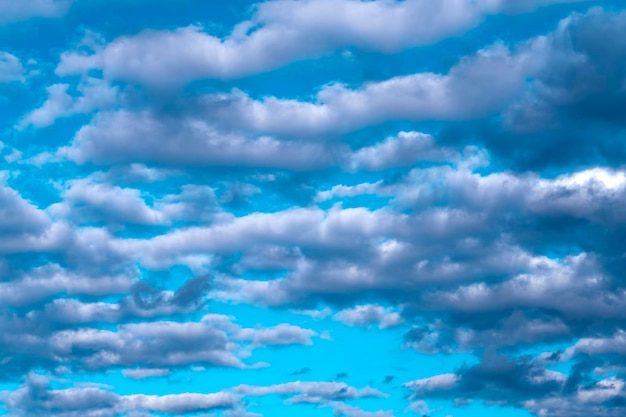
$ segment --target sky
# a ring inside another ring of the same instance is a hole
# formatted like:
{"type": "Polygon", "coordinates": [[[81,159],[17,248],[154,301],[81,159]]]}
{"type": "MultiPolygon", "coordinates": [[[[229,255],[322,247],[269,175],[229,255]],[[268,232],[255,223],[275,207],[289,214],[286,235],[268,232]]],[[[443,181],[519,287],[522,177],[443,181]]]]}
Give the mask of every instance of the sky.
{"type": "Polygon", "coordinates": [[[0,0],[0,416],[23,417],[295,417],[618,417],[626,415],[626,69],[626,3],[617,0],[0,0]]]}

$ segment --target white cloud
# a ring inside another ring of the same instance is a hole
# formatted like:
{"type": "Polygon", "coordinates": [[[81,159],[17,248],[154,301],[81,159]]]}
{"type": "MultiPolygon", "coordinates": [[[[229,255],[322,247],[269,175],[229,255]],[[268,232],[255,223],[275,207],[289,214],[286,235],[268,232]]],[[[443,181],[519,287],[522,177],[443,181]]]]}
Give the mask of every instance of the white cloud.
{"type": "Polygon", "coordinates": [[[415,391],[415,396],[419,396],[424,394],[431,390],[435,391],[440,390],[446,390],[455,387],[460,378],[455,374],[442,374],[426,378],[416,380],[403,384],[408,388],[415,391]]]}
{"type": "Polygon", "coordinates": [[[30,112],[19,122],[18,127],[23,128],[30,126],[38,127],[45,127],[54,124],[58,119],[71,116],[77,114],[88,114],[94,111],[109,108],[118,103],[120,99],[118,88],[110,85],[103,81],[95,78],[88,77],[80,82],[76,88],[78,95],[73,95],[69,94],[70,84],[53,84],[47,88],[48,97],[42,106],[30,112]]]}
{"type": "Polygon", "coordinates": [[[72,159],[79,163],[94,162],[101,164],[114,164],[132,162],[157,163],[164,165],[207,166],[251,166],[299,169],[309,169],[313,167],[326,166],[333,160],[333,155],[319,144],[281,141],[269,136],[255,136],[251,138],[236,132],[225,132],[215,124],[219,117],[214,119],[195,116],[178,118],[146,112],[121,111],[99,113],[91,123],[80,129],[76,136],[72,145],[61,149],[58,155],[72,159]]]}
{"type": "MultiPolygon", "coordinates": [[[[7,52],[0,51],[0,83],[6,83],[16,81],[22,81],[24,77],[24,69],[21,62],[19,58],[7,52]]],[[[0,13],[0,20],[1,18],[1,11],[0,13]]]]}
{"type": "Polygon", "coordinates": [[[21,21],[29,19],[33,17],[57,17],[63,15],[67,10],[74,0],[0,0],[0,24],[21,21]]]}
{"type": "Polygon", "coordinates": [[[168,369],[152,369],[148,368],[144,369],[141,368],[137,369],[126,369],[122,371],[123,375],[128,378],[137,379],[141,379],[167,376],[171,374],[171,371],[168,369]]]}
{"type": "Polygon", "coordinates": [[[400,132],[397,136],[387,138],[382,142],[372,146],[364,147],[358,150],[351,156],[351,160],[349,165],[352,170],[366,169],[367,170],[380,170],[392,167],[408,166],[420,161],[438,161],[447,159],[455,156],[454,152],[445,148],[437,147],[433,137],[429,135],[417,132],[400,132]]]}
{"type": "Polygon", "coordinates": [[[261,346],[270,345],[274,346],[299,344],[304,345],[312,345],[311,338],[318,334],[310,329],[304,329],[297,326],[286,324],[282,324],[272,328],[258,329],[243,329],[237,333],[236,340],[246,341],[250,341],[253,346],[261,346]]]}
{"type": "Polygon", "coordinates": [[[92,55],[85,55],[75,52],[65,52],[57,69],[57,74],[64,75],[86,71],[90,68],[102,68],[106,77],[164,87],[184,84],[195,79],[212,78],[236,78],[277,68],[296,60],[319,57],[338,49],[354,47],[385,52],[391,52],[414,46],[433,43],[475,27],[488,15],[504,11],[528,11],[545,4],[560,3],[567,0],[550,0],[526,2],[522,8],[520,1],[481,0],[472,2],[464,0],[408,0],[404,1],[382,0],[371,1],[349,0],[277,0],[256,4],[252,18],[237,25],[229,36],[223,39],[208,34],[201,27],[191,26],[168,31],[146,31],[134,36],[118,38],[92,55]]]}
{"type": "Polygon", "coordinates": [[[380,391],[369,387],[358,389],[344,383],[334,382],[307,382],[298,381],[268,386],[259,386],[241,385],[232,389],[236,393],[245,396],[262,396],[274,394],[283,395],[293,395],[289,400],[290,403],[323,403],[328,401],[337,400],[353,399],[373,397],[384,398],[388,396],[380,391]]]}
{"type": "Polygon", "coordinates": [[[142,198],[139,190],[112,186],[104,183],[99,183],[91,179],[71,180],[66,189],[62,192],[63,202],[51,206],[48,210],[52,215],[69,218],[76,223],[84,222],[103,221],[108,223],[157,225],[166,223],[167,219],[162,213],[148,206],[142,198]]]}
{"type": "Polygon", "coordinates": [[[395,312],[391,308],[387,308],[377,305],[369,304],[367,305],[359,305],[353,308],[343,310],[334,315],[334,319],[351,326],[367,327],[373,324],[378,324],[379,328],[384,329],[382,328],[394,327],[402,324],[403,320],[399,313],[395,312]]]}
{"type": "Polygon", "coordinates": [[[210,394],[188,393],[164,395],[163,396],[138,394],[125,396],[121,398],[126,408],[131,409],[138,409],[156,412],[160,413],[175,414],[179,415],[219,409],[226,409],[234,407],[237,403],[236,399],[231,393],[224,392],[210,394]]]}

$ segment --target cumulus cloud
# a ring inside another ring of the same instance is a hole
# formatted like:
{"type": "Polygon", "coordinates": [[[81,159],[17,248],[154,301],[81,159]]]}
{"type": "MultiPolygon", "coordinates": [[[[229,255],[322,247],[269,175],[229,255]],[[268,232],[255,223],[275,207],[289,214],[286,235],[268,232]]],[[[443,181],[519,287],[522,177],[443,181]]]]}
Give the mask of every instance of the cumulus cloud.
{"type": "MultiPolygon", "coordinates": [[[[537,72],[545,62],[542,52],[542,40],[538,39],[511,50],[498,43],[461,60],[446,74],[423,72],[370,83],[355,89],[339,84],[330,85],[321,89],[311,102],[271,97],[256,100],[240,90],[198,97],[186,103],[176,112],[163,113],[148,109],[135,111],[121,110],[101,112],[77,133],[71,145],[60,150],[58,155],[81,163],[94,162],[100,164],[141,163],[198,166],[249,166],[297,169],[309,169],[342,164],[352,169],[361,168],[377,170],[392,166],[409,165],[420,160],[442,160],[455,154],[451,150],[437,149],[430,137],[416,133],[402,133],[379,144],[357,150],[351,157],[346,146],[328,141],[302,140],[328,135],[332,136],[392,120],[465,120],[490,116],[502,110],[523,92],[526,78],[537,72]]],[[[49,114],[45,106],[25,118],[49,114]]],[[[62,108],[71,106],[69,96],[64,92],[67,101],[62,108]]],[[[85,97],[87,112],[91,102],[85,97]]]]}
{"type": "Polygon", "coordinates": [[[50,220],[43,211],[27,201],[15,190],[6,185],[7,175],[0,173],[0,235],[6,239],[10,237],[16,238],[26,235],[35,235],[43,233],[50,224],[50,220]]]}
{"type": "Polygon", "coordinates": [[[106,77],[156,86],[181,85],[196,79],[211,78],[235,78],[275,69],[297,60],[320,57],[337,49],[352,47],[388,52],[396,51],[409,47],[433,43],[476,26],[488,15],[505,11],[527,11],[543,5],[566,2],[566,0],[552,0],[528,2],[483,0],[475,2],[453,0],[439,1],[410,1],[308,0],[304,1],[278,0],[257,4],[250,20],[239,23],[228,37],[220,38],[211,35],[199,26],[190,26],[167,31],[145,31],[137,35],[117,39],[91,55],[69,51],[63,54],[56,73],[63,75],[85,72],[92,68],[102,68],[106,77]]]}
{"type": "Polygon", "coordinates": [[[44,414],[60,417],[77,417],[82,415],[92,417],[115,417],[125,415],[136,410],[177,415],[185,415],[205,411],[221,410],[234,408],[238,402],[233,394],[226,392],[222,392],[206,394],[194,393],[187,393],[164,395],[151,395],[135,394],[122,396],[102,387],[74,387],[62,389],[52,389],[46,377],[31,374],[24,386],[8,394],[7,405],[8,410],[14,415],[26,417],[44,414]]]}
{"type": "Polygon", "coordinates": [[[454,152],[441,147],[437,147],[432,136],[417,132],[400,132],[397,136],[387,138],[383,141],[372,146],[368,146],[357,150],[351,157],[349,166],[353,170],[365,169],[370,170],[383,170],[390,167],[410,166],[419,161],[438,161],[448,159],[455,156],[454,152]]]}
{"type": "Polygon", "coordinates": [[[49,211],[56,216],[69,217],[76,223],[105,221],[111,223],[156,225],[166,223],[166,218],[162,213],[148,206],[141,197],[139,190],[126,188],[115,187],[93,181],[89,179],[73,180],[62,194],[63,202],[50,207],[49,211]]]}
{"type": "Polygon", "coordinates": [[[509,358],[488,353],[480,364],[473,366],[464,366],[456,374],[445,374],[406,383],[405,387],[413,391],[412,398],[455,398],[458,403],[478,398],[488,403],[511,406],[525,409],[538,416],[552,416],[557,417],[595,415],[606,417],[618,416],[623,413],[624,383],[621,379],[612,377],[583,383],[576,376],[576,372],[569,376],[558,372],[547,370],[540,364],[526,358],[509,358]]]}
{"type": "Polygon", "coordinates": [[[344,403],[345,400],[361,398],[380,398],[386,395],[369,387],[358,389],[342,383],[314,382],[295,382],[265,387],[241,385],[234,388],[213,393],[186,393],[159,395],[134,394],[120,395],[114,392],[112,387],[95,384],[86,384],[64,388],[51,388],[51,380],[47,377],[30,373],[22,387],[10,392],[5,391],[0,393],[12,415],[27,417],[39,415],[44,412],[57,417],[76,417],[82,415],[93,417],[114,417],[130,415],[134,412],[144,412],[174,415],[196,415],[201,412],[225,411],[228,416],[259,416],[245,411],[243,400],[247,397],[262,396],[276,394],[289,396],[288,403],[310,403],[333,408],[336,415],[344,415],[348,417],[389,417],[391,412],[367,412],[344,403]]]}
{"type": "Polygon", "coordinates": [[[94,78],[86,78],[80,82],[76,88],[76,94],[70,94],[70,84],[54,84],[46,88],[48,96],[42,106],[28,113],[20,122],[18,128],[24,128],[30,126],[39,127],[46,127],[55,123],[58,119],[71,116],[77,114],[88,114],[99,109],[106,109],[114,106],[120,102],[119,91],[117,87],[109,85],[104,81],[94,78]]]}
{"type": "Polygon", "coordinates": [[[80,163],[95,162],[101,164],[114,164],[137,162],[175,166],[247,166],[304,169],[329,165],[333,158],[332,152],[315,143],[301,143],[279,140],[269,136],[249,136],[243,133],[224,131],[214,124],[214,119],[192,114],[181,118],[171,116],[155,114],[149,111],[135,112],[122,110],[98,114],[92,122],[82,128],[77,134],[72,145],[60,150],[59,155],[72,159],[80,163]]]}
{"type": "Polygon", "coordinates": [[[597,8],[585,14],[574,14],[561,22],[556,30],[546,37],[546,65],[534,77],[531,88],[513,105],[504,112],[504,126],[485,129],[484,140],[491,150],[507,161],[508,166],[523,170],[535,170],[553,167],[606,165],[619,166],[624,156],[624,151],[620,144],[624,133],[623,114],[622,110],[625,99],[623,85],[626,69],[623,58],[626,51],[626,45],[622,42],[626,16],[624,12],[612,12],[597,8]],[[608,43],[601,41],[608,38],[621,40],[608,43]]]}
{"type": "Polygon", "coordinates": [[[340,311],[334,315],[334,319],[351,326],[357,326],[366,327],[376,323],[381,329],[400,325],[403,321],[401,315],[390,308],[387,308],[377,305],[368,304],[370,305],[359,305],[353,308],[340,311]]]}
{"type": "Polygon", "coordinates": [[[164,396],[139,394],[122,397],[127,408],[134,409],[138,409],[175,415],[186,414],[223,409],[229,409],[234,407],[236,403],[236,399],[232,394],[225,392],[209,394],[188,393],[165,395],[164,396]]]}
{"type": "MultiPolygon", "coordinates": [[[[2,140],[27,154],[40,151],[41,130],[18,128],[50,126],[62,118],[82,114],[91,119],[43,165],[34,168],[28,158],[13,164],[0,185],[0,300],[1,381],[14,381],[36,368],[56,374],[121,372],[127,379],[174,378],[179,370],[225,367],[243,370],[266,365],[254,362],[254,350],[309,346],[329,333],[289,324],[287,315],[274,326],[243,327],[218,312],[224,303],[235,312],[239,303],[299,312],[320,320],[330,317],[351,326],[407,326],[402,347],[432,354],[485,354],[481,361],[406,384],[414,410],[427,413],[426,399],[451,400],[460,406],[474,400],[520,408],[545,417],[621,416],[624,412],[626,290],[623,284],[626,186],[623,156],[624,13],[597,10],[569,16],[551,33],[512,45],[493,44],[469,55],[441,72],[421,72],[358,84],[326,84],[310,97],[255,96],[224,83],[202,84],[202,94],[190,87],[181,97],[123,83],[168,87],[202,78],[238,78],[345,47],[387,52],[438,40],[479,23],[488,13],[525,11],[560,1],[486,1],[458,3],[459,15],[440,11],[456,2],[342,0],[331,5],[328,0],[266,1],[253,10],[252,18],[222,40],[197,27],[147,32],[116,39],[88,56],[66,53],[57,69],[60,76],[88,69],[84,76],[53,81],[39,108],[25,115],[2,140]],[[38,172],[54,177],[52,190],[30,184],[38,172]],[[569,348],[526,357],[540,346],[569,348]],[[383,36],[379,26],[392,16],[398,19],[383,36]],[[179,282],[179,271],[191,271],[196,278],[179,282]],[[415,21],[444,16],[431,25],[415,25],[415,21]],[[550,370],[557,362],[570,369],[567,374],[550,370]],[[306,35],[310,42],[301,50],[294,49],[306,35]],[[285,46],[266,53],[280,38],[285,46]],[[216,312],[205,315],[209,300],[216,312]]],[[[241,401],[250,396],[281,395],[288,403],[328,407],[338,416],[386,417],[392,411],[369,411],[344,404],[344,400],[387,397],[373,387],[357,388],[338,382],[292,382],[263,386],[241,385],[228,391],[157,396],[143,393],[121,396],[108,388],[92,386],[53,389],[31,376],[24,387],[0,395],[14,415],[106,416],[197,413],[227,410],[224,415],[251,416],[241,401]]],[[[16,55],[0,55],[0,78],[19,80],[24,71],[16,55]]]]}
{"type": "MultiPolygon", "coordinates": [[[[246,166],[309,169],[339,164],[349,169],[377,170],[422,161],[440,161],[454,156],[453,147],[473,137],[516,169],[573,163],[588,165],[595,162],[608,161],[615,165],[620,159],[619,141],[612,139],[624,129],[609,134],[610,126],[620,125],[622,104],[621,84],[624,77],[621,43],[597,45],[603,52],[594,52],[598,41],[594,34],[620,39],[624,14],[595,9],[584,15],[575,14],[561,22],[554,32],[509,47],[496,43],[463,58],[445,73],[421,72],[353,86],[334,84],[324,86],[308,99],[293,99],[270,96],[256,98],[236,89],[228,93],[215,93],[194,98],[181,106],[187,110],[164,113],[153,110],[113,110],[100,113],[80,130],[69,147],[62,148],[59,155],[81,163],[92,162],[103,164],[138,163],[203,166],[246,166]],[[429,136],[415,133],[401,133],[380,143],[357,149],[351,156],[347,147],[335,142],[302,139],[333,137],[366,127],[399,120],[404,121],[458,121],[481,120],[482,126],[468,125],[451,132],[444,132],[443,147],[437,148],[429,136]],[[571,81],[573,73],[581,75],[571,81]],[[555,136],[546,141],[545,134],[555,136]],[[568,88],[573,81],[578,87],[568,88]],[[580,155],[591,155],[583,160],[580,155]]],[[[80,103],[72,104],[64,91],[70,112],[90,112],[94,105],[86,92],[80,103]]],[[[45,105],[25,118],[44,117],[38,123],[44,123],[49,114],[45,105]]]]}

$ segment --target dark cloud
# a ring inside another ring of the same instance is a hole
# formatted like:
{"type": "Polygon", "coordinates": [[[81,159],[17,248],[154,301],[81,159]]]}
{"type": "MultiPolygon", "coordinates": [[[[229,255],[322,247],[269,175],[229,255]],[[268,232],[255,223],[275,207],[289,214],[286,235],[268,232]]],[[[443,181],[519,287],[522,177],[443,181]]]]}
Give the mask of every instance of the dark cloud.
{"type": "Polygon", "coordinates": [[[546,38],[543,52],[546,62],[544,68],[536,75],[526,96],[505,113],[503,129],[486,132],[487,146],[496,154],[506,159],[508,164],[517,169],[542,170],[548,168],[566,168],[572,166],[591,166],[598,164],[622,166],[626,150],[623,144],[626,133],[624,106],[626,99],[623,84],[626,73],[626,46],[625,40],[626,14],[610,12],[595,9],[584,15],[574,15],[563,21],[557,30],[546,38]]]}
{"type": "Polygon", "coordinates": [[[305,368],[307,367],[294,371],[289,374],[291,376],[295,376],[308,374],[311,370],[310,368],[305,368]]]}
{"type": "Polygon", "coordinates": [[[188,281],[174,293],[174,295],[172,299],[173,303],[179,306],[187,306],[198,302],[199,299],[207,292],[210,287],[210,277],[206,275],[193,278],[188,281]]]}
{"type": "Polygon", "coordinates": [[[547,370],[544,365],[528,357],[511,358],[488,352],[477,365],[461,367],[457,372],[410,382],[404,385],[413,392],[412,398],[454,398],[457,403],[462,404],[472,400],[480,399],[486,403],[527,409],[535,415],[555,417],[596,415],[602,417],[611,417],[623,414],[624,383],[621,379],[612,377],[598,378],[590,373],[593,368],[592,364],[581,362],[574,366],[569,376],[553,371],[547,370]]]}

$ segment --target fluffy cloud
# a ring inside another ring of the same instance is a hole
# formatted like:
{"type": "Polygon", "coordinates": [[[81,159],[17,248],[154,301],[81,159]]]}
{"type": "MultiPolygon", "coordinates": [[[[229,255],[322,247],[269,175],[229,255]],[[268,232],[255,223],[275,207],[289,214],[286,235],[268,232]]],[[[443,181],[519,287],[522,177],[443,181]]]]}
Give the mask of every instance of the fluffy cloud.
{"type": "Polygon", "coordinates": [[[378,322],[379,328],[384,328],[397,326],[402,323],[403,320],[399,313],[393,311],[392,309],[370,304],[371,305],[359,305],[353,308],[343,310],[334,315],[334,319],[342,322],[348,325],[355,326],[369,326],[378,322]]]}
{"type": "Polygon", "coordinates": [[[348,167],[354,171],[362,169],[371,170],[382,170],[392,167],[410,166],[419,161],[439,161],[449,159],[455,156],[454,152],[441,147],[437,147],[433,137],[419,132],[401,132],[396,136],[387,138],[383,141],[374,145],[365,147],[359,149],[351,156],[351,160],[348,167]]]}
{"type": "MultiPolygon", "coordinates": [[[[202,166],[244,166],[309,169],[339,164],[351,169],[379,170],[387,167],[408,165],[421,160],[436,161],[454,157],[453,149],[473,138],[516,169],[561,165],[571,163],[588,165],[609,160],[614,166],[622,153],[616,135],[623,135],[623,128],[608,134],[611,126],[620,125],[621,85],[624,76],[622,43],[598,44],[596,34],[621,40],[624,14],[594,10],[584,15],[574,15],[562,21],[554,32],[510,47],[497,43],[461,59],[447,73],[421,72],[367,83],[357,87],[338,84],[325,85],[310,99],[293,99],[268,96],[258,99],[238,90],[195,97],[175,105],[175,112],[152,109],[103,111],[80,130],[69,147],[62,148],[59,155],[82,163],[115,164],[136,162],[154,164],[202,166]],[[342,134],[391,121],[433,121],[481,121],[444,132],[440,143],[447,146],[437,149],[429,137],[405,133],[357,150],[351,156],[346,145],[319,138],[336,138],[342,134]],[[559,139],[545,140],[546,133],[559,139]],[[595,44],[604,52],[596,54],[595,44]],[[580,155],[591,155],[582,161],[580,155]],[[580,75],[570,81],[573,73],[580,75]],[[568,87],[574,81],[576,88],[568,87]]],[[[62,112],[88,112],[95,106],[86,90],[81,101],[71,105],[69,96],[62,112]]],[[[32,123],[48,123],[50,113],[45,106],[23,119],[32,123]]]]}
{"type": "Polygon", "coordinates": [[[624,383],[621,379],[612,377],[593,381],[582,381],[577,379],[576,372],[569,377],[558,372],[547,370],[542,365],[525,358],[513,359],[488,353],[478,365],[462,367],[456,374],[446,374],[410,382],[404,385],[413,392],[412,398],[424,398],[453,397],[459,403],[478,398],[488,403],[524,408],[536,415],[554,417],[597,415],[603,417],[619,416],[624,410],[624,383]]]}
{"type": "Polygon", "coordinates": [[[25,386],[7,395],[7,408],[13,415],[24,417],[41,415],[43,413],[57,417],[77,417],[82,415],[92,417],[113,417],[125,415],[135,410],[176,415],[185,415],[205,411],[221,410],[234,408],[237,404],[237,400],[232,393],[224,392],[207,394],[191,393],[173,394],[160,396],[137,394],[121,396],[111,391],[98,386],[76,387],[61,389],[51,389],[48,381],[44,376],[30,375],[25,386]]]}
{"type": "Polygon", "coordinates": [[[411,0],[407,1],[311,0],[302,1],[278,0],[258,4],[255,8],[252,18],[237,25],[228,37],[221,39],[205,32],[201,27],[191,26],[168,31],[146,31],[134,36],[118,38],[92,55],[69,52],[64,53],[56,73],[63,75],[86,71],[92,68],[102,68],[106,77],[158,86],[180,85],[196,79],[211,78],[235,78],[275,69],[296,60],[319,57],[341,48],[354,47],[385,52],[397,51],[408,47],[432,43],[474,27],[488,15],[502,11],[529,10],[542,5],[566,2],[566,0],[552,0],[528,2],[483,0],[476,2],[454,0],[438,1],[411,0]]]}
{"type": "Polygon", "coordinates": [[[104,109],[112,107],[120,101],[119,92],[117,87],[111,86],[101,80],[93,78],[87,78],[80,82],[76,88],[76,95],[69,93],[70,84],[55,84],[46,88],[48,97],[42,106],[28,113],[19,123],[19,127],[23,128],[28,126],[41,127],[51,126],[58,119],[71,116],[75,114],[88,114],[98,109],[104,109]]]}
{"type": "Polygon", "coordinates": [[[15,190],[6,186],[6,175],[0,172],[0,235],[6,239],[10,237],[15,238],[20,238],[21,236],[36,235],[44,232],[51,222],[45,213],[27,201],[15,190]]]}
{"type": "Polygon", "coordinates": [[[178,166],[248,166],[304,169],[328,165],[333,159],[332,152],[315,143],[305,144],[287,141],[281,141],[269,136],[249,137],[242,133],[224,131],[214,124],[214,119],[192,114],[181,118],[173,116],[155,114],[149,111],[136,112],[120,111],[100,113],[91,123],[80,130],[71,146],[60,150],[60,155],[74,160],[80,163],[93,162],[104,164],[113,164],[133,162],[155,163],[178,166]]]}
{"type": "Polygon", "coordinates": [[[258,387],[243,385],[215,393],[186,393],[162,395],[150,395],[140,394],[120,395],[114,392],[111,387],[94,384],[58,389],[53,389],[48,378],[30,373],[23,387],[12,392],[0,391],[0,397],[6,401],[7,408],[13,415],[27,417],[39,415],[43,412],[56,417],[73,417],[83,415],[91,417],[114,417],[130,415],[135,411],[173,415],[195,415],[199,412],[230,410],[229,415],[240,415],[253,416],[258,414],[246,413],[242,401],[245,397],[277,394],[290,396],[289,403],[309,403],[332,407],[336,415],[344,415],[350,417],[390,417],[390,412],[378,412],[370,413],[344,403],[345,400],[361,398],[379,398],[387,395],[368,387],[359,390],[343,383],[313,382],[294,382],[272,386],[258,387]]]}
{"type": "MultiPolygon", "coordinates": [[[[13,382],[34,370],[98,378],[105,372],[156,384],[161,377],[177,383],[178,370],[224,366],[234,373],[267,365],[254,362],[258,350],[308,346],[330,334],[321,327],[333,320],[352,326],[407,327],[397,346],[431,354],[485,354],[481,361],[408,383],[413,411],[428,413],[425,399],[452,400],[459,406],[474,400],[524,409],[539,416],[619,416],[624,410],[626,288],[623,284],[626,186],[623,156],[624,14],[596,9],[564,18],[553,32],[523,41],[512,35],[510,45],[485,35],[485,42],[454,64],[438,62],[435,72],[408,70],[361,84],[326,84],[310,95],[292,96],[268,82],[265,97],[232,80],[347,47],[380,54],[436,41],[475,26],[488,14],[526,11],[559,1],[429,1],[283,0],[260,3],[251,18],[222,39],[199,27],[144,32],[115,39],[109,45],[81,44],[94,54],[64,53],[57,74],[82,76],[47,80],[47,97],[30,97],[9,110],[2,139],[8,151],[22,152],[0,184],[0,347],[0,380],[13,382]],[[279,325],[243,327],[219,311],[249,311],[237,303],[275,309],[279,325]],[[314,330],[298,326],[286,309],[316,318],[314,330]],[[230,80],[187,85],[204,77],[230,80]],[[176,87],[186,83],[186,90],[161,90],[143,87],[176,87]],[[552,371],[558,362],[569,374],[552,371]]],[[[280,395],[288,405],[303,403],[349,417],[387,417],[392,411],[366,411],[343,401],[388,397],[372,386],[359,389],[340,382],[290,382],[261,386],[243,385],[213,394],[119,395],[111,388],[90,385],[54,390],[31,375],[24,387],[0,395],[9,412],[16,415],[102,416],[224,412],[224,416],[253,416],[243,407],[246,397],[280,395]]],[[[20,80],[24,71],[18,57],[0,54],[0,81],[20,80]]],[[[46,94],[37,77],[26,94],[46,94]]],[[[7,85],[7,103],[24,88],[7,85]]]]}

